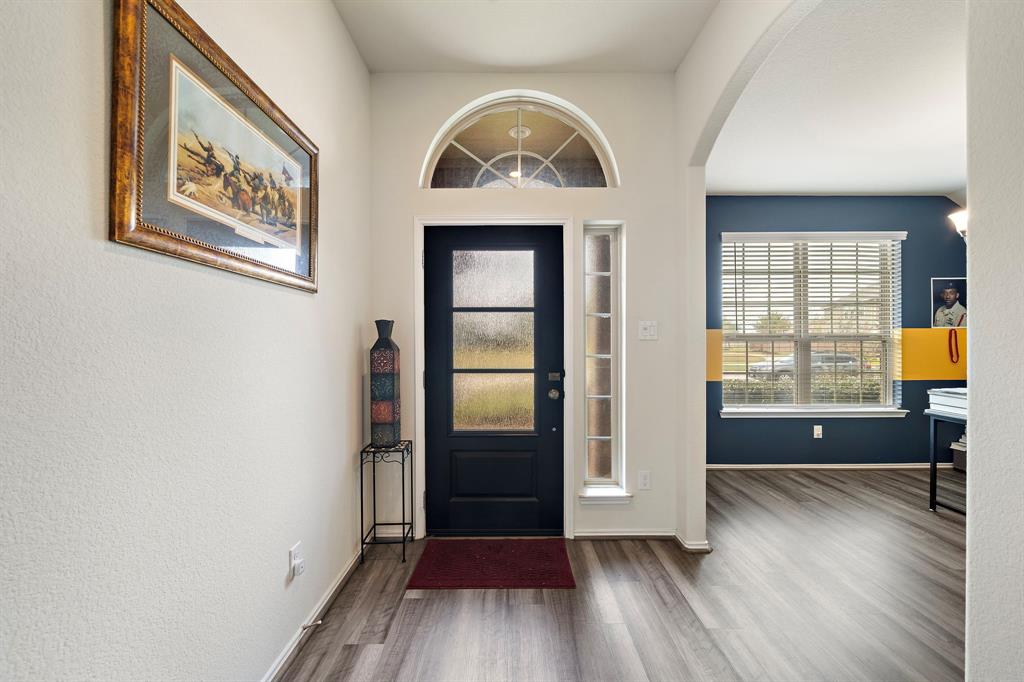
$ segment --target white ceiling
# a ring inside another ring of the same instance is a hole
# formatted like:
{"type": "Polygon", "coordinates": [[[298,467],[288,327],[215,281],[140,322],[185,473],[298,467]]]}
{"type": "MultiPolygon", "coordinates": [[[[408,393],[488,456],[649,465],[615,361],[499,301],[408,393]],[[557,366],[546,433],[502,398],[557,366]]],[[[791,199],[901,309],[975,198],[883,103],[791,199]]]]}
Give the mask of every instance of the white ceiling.
{"type": "Polygon", "coordinates": [[[370,72],[674,72],[718,0],[334,0],[337,8],[370,72]]]}
{"type": "Polygon", "coordinates": [[[966,183],[965,9],[963,0],[900,0],[874,1],[826,0],[787,36],[752,79],[723,128],[707,164],[707,183],[711,193],[834,193],[947,194],[963,188],[966,183]]]}

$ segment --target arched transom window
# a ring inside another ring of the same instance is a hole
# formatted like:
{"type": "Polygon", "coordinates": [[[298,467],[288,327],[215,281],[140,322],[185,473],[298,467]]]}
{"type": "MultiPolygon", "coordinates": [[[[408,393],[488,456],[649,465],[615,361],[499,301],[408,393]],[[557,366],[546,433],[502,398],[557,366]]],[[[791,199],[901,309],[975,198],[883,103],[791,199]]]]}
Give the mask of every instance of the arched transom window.
{"type": "Polygon", "coordinates": [[[599,130],[564,110],[536,99],[503,99],[474,108],[454,121],[436,140],[430,154],[435,158],[429,177],[429,188],[488,188],[511,189],[605,187],[617,185],[617,174],[609,178],[608,169],[614,162],[599,130]]]}

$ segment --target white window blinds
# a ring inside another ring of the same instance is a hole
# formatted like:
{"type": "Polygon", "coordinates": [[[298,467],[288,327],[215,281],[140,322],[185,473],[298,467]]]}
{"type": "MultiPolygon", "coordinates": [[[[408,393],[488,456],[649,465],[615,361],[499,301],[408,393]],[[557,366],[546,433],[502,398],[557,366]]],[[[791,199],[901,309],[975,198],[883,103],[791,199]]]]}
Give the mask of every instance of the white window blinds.
{"type": "Polygon", "coordinates": [[[799,232],[791,233],[723,233],[722,256],[723,405],[894,406],[898,401],[893,379],[899,355],[895,347],[901,322],[900,296],[900,246],[906,232],[799,232]]]}

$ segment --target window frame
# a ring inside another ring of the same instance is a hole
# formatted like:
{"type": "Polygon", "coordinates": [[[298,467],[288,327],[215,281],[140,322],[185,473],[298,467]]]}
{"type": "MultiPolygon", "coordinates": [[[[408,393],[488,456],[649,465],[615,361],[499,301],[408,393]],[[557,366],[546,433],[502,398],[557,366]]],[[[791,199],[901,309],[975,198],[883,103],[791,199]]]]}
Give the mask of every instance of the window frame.
{"type": "Polygon", "coordinates": [[[624,360],[623,305],[623,244],[621,223],[585,223],[583,233],[583,297],[581,333],[583,344],[583,370],[582,375],[583,397],[583,482],[584,492],[580,497],[605,498],[616,496],[629,497],[625,493],[624,402],[623,393],[625,364],[624,360]],[[589,436],[589,401],[591,397],[604,397],[596,395],[591,396],[587,384],[586,364],[589,358],[608,358],[611,363],[611,389],[609,397],[611,404],[611,436],[607,438],[589,436]],[[592,275],[610,277],[610,313],[606,314],[610,321],[610,354],[592,354],[587,352],[587,320],[591,317],[605,317],[605,314],[586,312],[586,294],[587,278],[592,275]],[[609,261],[611,269],[608,273],[592,273],[587,269],[586,254],[586,237],[607,235],[610,239],[609,261]],[[611,476],[607,478],[593,478],[589,476],[589,444],[590,440],[611,440],[611,476]]]}
{"type": "MultiPolygon", "coordinates": [[[[909,412],[900,407],[901,393],[899,383],[901,307],[901,243],[907,236],[906,231],[887,231],[865,232],[837,231],[833,232],[722,232],[722,257],[719,269],[720,281],[724,292],[725,277],[725,244],[738,242],[762,244],[775,243],[792,243],[794,248],[793,319],[793,332],[774,334],[757,334],[738,331],[728,332],[724,329],[725,298],[723,293],[721,305],[723,314],[722,351],[729,342],[758,343],[780,342],[793,344],[794,403],[728,404],[723,386],[720,416],[737,418],[782,417],[903,417],[909,412]],[[809,323],[810,297],[808,282],[811,272],[807,257],[809,244],[834,244],[843,242],[891,242],[896,252],[889,262],[891,271],[882,274],[880,287],[889,297],[881,301],[882,315],[890,320],[888,332],[877,333],[825,334],[811,332],[809,323]],[[881,348],[882,397],[880,403],[813,403],[812,392],[813,363],[814,343],[847,343],[866,342],[879,343],[881,348]]],[[[771,315],[771,300],[767,309],[771,315]]]]}
{"type": "Polygon", "coordinates": [[[590,145],[597,156],[603,169],[607,188],[621,187],[621,176],[615,156],[606,137],[595,121],[576,105],[552,94],[535,90],[513,89],[488,94],[470,102],[449,117],[434,136],[421,167],[418,186],[422,189],[431,189],[431,183],[437,163],[444,151],[459,133],[482,117],[493,112],[521,107],[554,116],[577,130],[590,145]]]}

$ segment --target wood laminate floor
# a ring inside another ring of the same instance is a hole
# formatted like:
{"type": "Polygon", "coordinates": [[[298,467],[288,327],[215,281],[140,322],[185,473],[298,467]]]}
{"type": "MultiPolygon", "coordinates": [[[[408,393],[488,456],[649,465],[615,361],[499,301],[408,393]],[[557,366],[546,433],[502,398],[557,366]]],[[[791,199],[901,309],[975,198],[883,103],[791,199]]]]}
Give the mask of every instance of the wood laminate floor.
{"type": "Polygon", "coordinates": [[[686,554],[671,540],[575,540],[567,543],[578,587],[574,590],[500,590],[404,591],[404,586],[425,543],[414,543],[409,563],[400,564],[395,547],[375,547],[330,608],[319,627],[281,677],[286,680],[922,680],[963,680],[965,517],[949,511],[927,512],[927,472],[918,470],[860,471],[772,471],[708,471],[708,521],[713,554],[686,554]]]}

